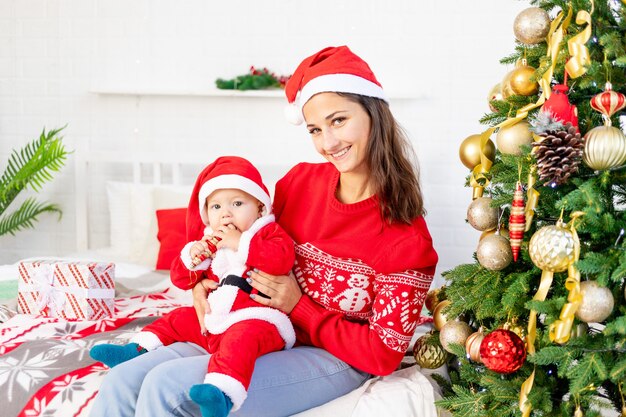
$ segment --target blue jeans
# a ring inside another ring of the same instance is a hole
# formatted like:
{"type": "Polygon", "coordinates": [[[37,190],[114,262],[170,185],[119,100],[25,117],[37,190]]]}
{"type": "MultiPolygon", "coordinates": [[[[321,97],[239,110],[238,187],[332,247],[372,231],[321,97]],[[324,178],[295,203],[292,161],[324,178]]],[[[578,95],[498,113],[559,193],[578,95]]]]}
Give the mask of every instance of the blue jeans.
{"type": "MultiPolygon", "coordinates": [[[[192,385],[202,383],[207,370],[209,356],[204,349],[190,343],[176,343],[166,347],[162,347],[121,364],[110,370],[104,379],[91,411],[91,417],[133,417],[200,416],[199,408],[189,397],[189,391],[192,385]]],[[[247,397],[243,405],[236,413],[232,413],[232,417],[265,416],[269,417],[288,416],[318,406],[353,390],[366,381],[371,375],[356,370],[322,349],[311,347],[298,347],[294,349],[270,353],[257,360],[247,397]]]]}

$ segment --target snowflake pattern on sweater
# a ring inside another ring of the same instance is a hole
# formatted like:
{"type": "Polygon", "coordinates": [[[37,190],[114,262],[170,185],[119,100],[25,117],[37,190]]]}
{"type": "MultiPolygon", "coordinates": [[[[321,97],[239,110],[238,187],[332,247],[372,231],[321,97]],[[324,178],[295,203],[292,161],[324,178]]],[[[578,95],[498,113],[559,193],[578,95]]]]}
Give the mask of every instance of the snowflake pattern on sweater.
{"type": "Polygon", "coordinates": [[[387,275],[377,273],[369,266],[357,259],[335,257],[316,248],[309,243],[296,246],[296,261],[294,273],[304,293],[329,310],[342,313],[353,320],[368,321],[370,326],[379,336],[385,345],[394,351],[405,352],[416,328],[419,323],[418,319],[424,299],[432,281],[432,276],[415,271],[407,271],[387,275]]]}

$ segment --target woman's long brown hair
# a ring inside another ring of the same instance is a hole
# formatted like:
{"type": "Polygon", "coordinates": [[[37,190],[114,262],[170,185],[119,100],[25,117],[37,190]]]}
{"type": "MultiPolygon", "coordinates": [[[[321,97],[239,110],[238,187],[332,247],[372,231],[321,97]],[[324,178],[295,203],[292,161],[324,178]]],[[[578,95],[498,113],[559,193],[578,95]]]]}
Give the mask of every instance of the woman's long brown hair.
{"type": "Polygon", "coordinates": [[[367,159],[371,175],[370,181],[380,202],[381,215],[383,219],[390,223],[398,222],[407,224],[411,224],[414,219],[425,214],[421,189],[419,179],[419,169],[413,149],[404,132],[393,116],[387,103],[381,99],[347,93],[336,93],[362,105],[371,118],[371,127],[367,150],[367,159]]]}

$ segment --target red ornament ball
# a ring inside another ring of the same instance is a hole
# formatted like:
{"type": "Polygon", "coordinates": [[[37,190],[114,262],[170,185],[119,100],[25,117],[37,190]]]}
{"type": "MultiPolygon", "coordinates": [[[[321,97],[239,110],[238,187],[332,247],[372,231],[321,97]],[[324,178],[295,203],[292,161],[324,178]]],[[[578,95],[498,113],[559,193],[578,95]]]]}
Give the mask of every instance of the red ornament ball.
{"type": "Polygon", "coordinates": [[[487,368],[496,372],[506,374],[512,373],[520,369],[524,362],[526,357],[526,351],[524,343],[520,337],[511,331],[503,329],[498,329],[485,336],[480,346],[480,357],[487,368]]]}

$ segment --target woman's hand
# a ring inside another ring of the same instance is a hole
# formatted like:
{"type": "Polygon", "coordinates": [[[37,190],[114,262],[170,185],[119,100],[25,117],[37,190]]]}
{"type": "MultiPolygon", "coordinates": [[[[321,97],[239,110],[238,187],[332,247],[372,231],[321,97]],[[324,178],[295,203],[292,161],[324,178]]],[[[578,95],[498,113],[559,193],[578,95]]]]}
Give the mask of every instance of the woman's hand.
{"type": "Polygon", "coordinates": [[[218,284],[214,281],[209,279],[203,279],[196,284],[192,290],[193,300],[193,304],[198,317],[199,322],[203,336],[207,332],[204,323],[204,315],[210,313],[210,306],[207,300],[208,294],[211,291],[217,288],[218,284]]]}
{"type": "Polygon", "coordinates": [[[282,311],[287,314],[290,314],[302,296],[302,292],[292,272],[287,275],[282,275],[276,276],[265,273],[261,271],[251,271],[250,276],[251,286],[260,292],[270,297],[269,299],[258,295],[254,295],[253,299],[263,305],[270,306],[282,311]]]}

